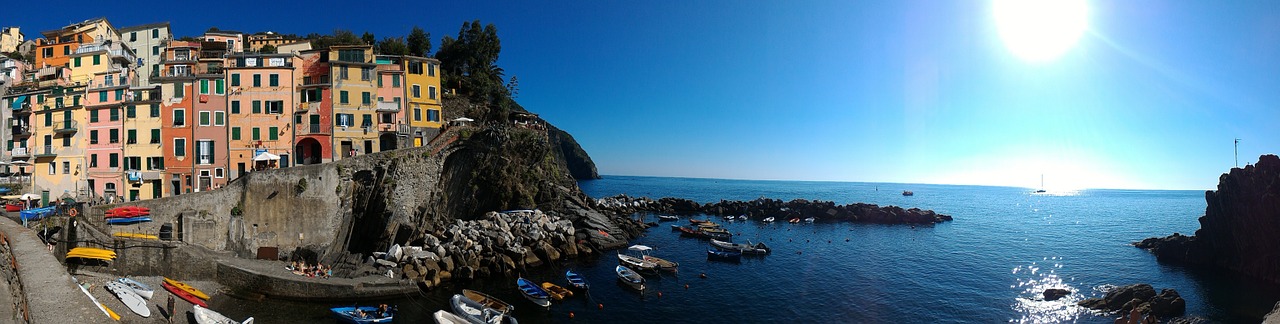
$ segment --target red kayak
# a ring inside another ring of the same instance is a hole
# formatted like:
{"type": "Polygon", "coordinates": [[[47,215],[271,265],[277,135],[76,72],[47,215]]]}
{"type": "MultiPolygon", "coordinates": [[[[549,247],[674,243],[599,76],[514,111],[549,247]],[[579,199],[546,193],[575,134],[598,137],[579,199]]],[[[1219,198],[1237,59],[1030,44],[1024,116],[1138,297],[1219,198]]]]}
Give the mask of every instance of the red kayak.
{"type": "Polygon", "coordinates": [[[165,282],[161,284],[163,288],[168,291],[172,294],[184,300],[196,305],[207,308],[207,303],[203,300],[189,293],[171,285],[165,282]]]}
{"type": "Polygon", "coordinates": [[[109,218],[124,218],[146,216],[150,216],[149,211],[133,209],[125,209],[115,208],[117,209],[112,209],[107,212],[104,217],[109,218]]]}

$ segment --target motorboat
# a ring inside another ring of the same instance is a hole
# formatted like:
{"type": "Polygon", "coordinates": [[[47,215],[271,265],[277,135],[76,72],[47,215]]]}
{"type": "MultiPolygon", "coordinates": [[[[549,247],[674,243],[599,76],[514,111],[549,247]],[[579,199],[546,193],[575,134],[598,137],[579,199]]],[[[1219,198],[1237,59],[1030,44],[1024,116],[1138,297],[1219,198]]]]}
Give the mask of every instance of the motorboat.
{"type": "Polygon", "coordinates": [[[763,222],[770,223],[775,221],[775,218],[773,217],[767,217],[762,220],[763,222]]]}
{"type": "Polygon", "coordinates": [[[462,294],[455,294],[450,301],[454,314],[466,320],[467,323],[476,324],[505,323],[512,324],[516,324],[518,321],[508,313],[515,308],[505,303],[480,292],[464,289],[462,294]]]}
{"type": "Polygon", "coordinates": [[[652,255],[653,248],[643,245],[633,245],[627,250],[637,253],[645,261],[651,262],[656,265],[658,269],[669,271],[676,271],[679,265],[678,263],[666,260],[652,255]]]}
{"type": "Polygon", "coordinates": [[[343,323],[358,324],[389,323],[393,322],[396,311],[394,308],[389,308],[385,313],[380,311],[378,306],[350,306],[346,307],[335,307],[330,309],[334,316],[343,323]]]}
{"type": "Polygon", "coordinates": [[[771,253],[771,249],[767,247],[764,243],[757,243],[753,245],[749,243],[747,244],[734,243],[712,239],[710,244],[723,251],[732,251],[747,254],[763,255],[771,253]]]}
{"type": "Polygon", "coordinates": [[[624,265],[637,271],[646,272],[653,272],[658,269],[658,265],[652,262],[646,261],[641,257],[637,257],[619,253],[617,256],[621,265],[624,265]]]}
{"type": "Polygon", "coordinates": [[[707,252],[708,260],[713,261],[740,262],[742,253],[733,251],[720,251],[708,249],[707,252]]]}
{"type": "Polygon", "coordinates": [[[615,268],[616,276],[624,283],[634,289],[643,291],[645,288],[645,279],[634,271],[624,266],[620,265],[615,268]]]}
{"type": "Polygon", "coordinates": [[[676,216],[668,215],[660,215],[658,217],[660,221],[674,221],[680,219],[676,216]]]}

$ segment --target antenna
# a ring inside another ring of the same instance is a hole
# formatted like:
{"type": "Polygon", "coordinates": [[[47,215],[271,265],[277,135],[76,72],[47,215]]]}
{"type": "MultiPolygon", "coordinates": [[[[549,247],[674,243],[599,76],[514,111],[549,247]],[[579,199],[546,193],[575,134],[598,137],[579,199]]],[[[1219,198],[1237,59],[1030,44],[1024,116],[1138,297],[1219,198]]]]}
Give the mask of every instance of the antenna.
{"type": "Polygon", "coordinates": [[[1234,142],[1235,148],[1235,167],[1239,168],[1238,163],[1238,145],[1241,139],[1239,138],[1235,138],[1234,142]]]}

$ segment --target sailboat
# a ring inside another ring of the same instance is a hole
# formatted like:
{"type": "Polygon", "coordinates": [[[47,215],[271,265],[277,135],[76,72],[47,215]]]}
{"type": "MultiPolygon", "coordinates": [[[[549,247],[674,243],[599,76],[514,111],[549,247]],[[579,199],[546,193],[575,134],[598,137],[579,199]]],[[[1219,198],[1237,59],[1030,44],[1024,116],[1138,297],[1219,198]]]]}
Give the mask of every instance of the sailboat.
{"type": "Polygon", "coordinates": [[[1044,188],[1044,176],[1042,173],[1041,180],[1041,188],[1037,190],[1033,192],[1035,193],[1045,193],[1046,191],[1044,188]]]}

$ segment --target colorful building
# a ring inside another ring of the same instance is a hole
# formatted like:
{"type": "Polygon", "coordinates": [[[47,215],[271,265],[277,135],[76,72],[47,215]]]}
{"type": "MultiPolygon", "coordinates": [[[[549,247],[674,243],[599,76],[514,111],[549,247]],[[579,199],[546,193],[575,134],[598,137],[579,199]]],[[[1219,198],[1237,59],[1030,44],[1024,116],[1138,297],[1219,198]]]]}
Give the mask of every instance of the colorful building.
{"type": "Polygon", "coordinates": [[[194,191],[206,191],[226,185],[228,166],[228,149],[226,119],[227,108],[225,64],[226,57],[230,54],[233,44],[224,40],[200,42],[200,57],[192,87],[196,97],[191,114],[192,122],[192,147],[195,160],[191,172],[196,178],[194,191]]]}
{"type": "Polygon", "coordinates": [[[202,68],[197,64],[200,47],[200,42],[171,41],[167,44],[162,61],[161,73],[151,81],[160,84],[161,92],[161,133],[163,140],[164,153],[163,196],[169,196],[192,192],[194,187],[193,162],[194,158],[191,153],[193,122],[192,116],[194,97],[192,86],[196,79],[197,69],[202,68]]]}
{"type": "Polygon", "coordinates": [[[405,92],[406,110],[405,119],[410,128],[410,138],[414,147],[421,146],[430,141],[440,130],[442,126],[442,96],[440,84],[441,80],[438,60],[411,56],[403,56],[400,62],[406,71],[405,92]]]}
{"type": "Polygon", "coordinates": [[[123,149],[123,164],[126,168],[122,178],[124,184],[123,195],[127,200],[152,199],[163,196],[165,164],[164,138],[162,134],[162,115],[161,111],[162,95],[160,83],[145,87],[141,86],[130,87],[125,99],[123,125],[126,134],[123,149]]]}
{"type": "Polygon", "coordinates": [[[151,77],[158,75],[162,56],[166,42],[171,38],[170,26],[169,22],[164,22],[120,28],[121,38],[128,47],[134,50],[138,59],[136,63],[140,86],[149,86],[151,77]]]}
{"type": "Polygon", "coordinates": [[[84,153],[88,155],[86,172],[83,177],[88,198],[93,199],[101,198],[106,201],[120,201],[124,189],[121,179],[122,173],[135,170],[123,157],[123,146],[126,141],[134,140],[134,130],[126,130],[123,126],[123,106],[129,86],[130,70],[115,69],[94,73],[92,80],[89,84],[84,102],[84,108],[88,116],[87,120],[76,119],[71,126],[88,132],[88,142],[84,153]],[[83,123],[76,126],[76,122],[83,123]]]}
{"type": "Polygon", "coordinates": [[[71,55],[76,52],[80,45],[86,43],[105,43],[109,41],[116,43],[120,42],[119,34],[105,18],[97,18],[66,26],[60,29],[41,32],[44,38],[37,41],[34,60],[35,68],[66,66],[69,62],[71,55]]]}
{"type": "Polygon", "coordinates": [[[232,171],[230,178],[234,179],[250,171],[268,168],[288,167],[294,146],[293,118],[296,105],[295,89],[295,61],[299,58],[292,54],[236,54],[229,57],[227,74],[230,82],[228,115],[229,131],[229,165],[232,171]]]}
{"type": "Polygon", "coordinates": [[[333,161],[332,137],[333,133],[333,87],[328,52],[323,50],[301,51],[301,56],[296,59],[297,72],[295,82],[299,101],[294,112],[294,164],[303,165],[325,163],[333,161]]]}
{"type": "Polygon", "coordinates": [[[13,26],[15,27],[5,27],[0,30],[0,53],[9,53],[17,51],[19,45],[25,41],[25,35],[21,32],[19,27],[13,26]]]}
{"type": "MultiPolygon", "coordinates": [[[[260,52],[265,46],[270,45],[277,48],[281,45],[295,42],[295,39],[286,38],[282,35],[267,31],[269,32],[260,33],[248,36],[247,39],[249,50],[253,52],[260,52]]],[[[288,52],[279,52],[282,53],[290,53],[288,52]]]]}
{"type": "Polygon", "coordinates": [[[81,180],[86,170],[85,152],[87,135],[80,131],[79,126],[85,124],[84,95],[87,86],[68,84],[43,87],[38,93],[32,107],[35,115],[35,121],[32,133],[34,140],[33,167],[33,190],[41,195],[43,202],[64,197],[76,197],[84,189],[88,193],[81,180]]]}
{"type": "Polygon", "coordinates": [[[405,119],[404,98],[405,93],[404,86],[405,75],[402,65],[397,62],[398,56],[377,56],[377,95],[375,110],[377,114],[376,119],[376,127],[379,134],[378,151],[386,151],[404,147],[410,144],[409,136],[411,133],[410,128],[405,119]]]}
{"type": "Polygon", "coordinates": [[[333,86],[333,114],[334,126],[331,146],[335,151],[335,159],[342,159],[360,154],[368,154],[376,151],[379,135],[374,123],[374,117],[377,113],[373,95],[377,92],[375,70],[376,66],[371,45],[348,45],[346,46],[333,46],[328,50],[333,86]]]}

